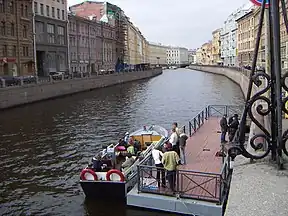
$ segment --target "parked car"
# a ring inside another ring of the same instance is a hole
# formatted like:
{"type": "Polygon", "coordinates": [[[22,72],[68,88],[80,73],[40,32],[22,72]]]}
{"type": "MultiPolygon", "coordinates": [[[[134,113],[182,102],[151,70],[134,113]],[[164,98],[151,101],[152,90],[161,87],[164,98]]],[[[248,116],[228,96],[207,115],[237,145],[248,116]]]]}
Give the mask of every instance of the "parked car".
{"type": "Polygon", "coordinates": [[[61,80],[63,75],[64,75],[64,79],[68,79],[69,77],[69,75],[67,73],[63,72],[50,72],[49,75],[52,76],[53,81],[54,80],[61,80]]]}
{"type": "Polygon", "coordinates": [[[23,80],[23,83],[26,84],[32,83],[36,83],[36,77],[31,75],[27,76],[20,76],[14,77],[16,84],[16,85],[20,85],[21,84],[21,80],[23,80]]]}
{"type": "Polygon", "coordinates": [[[5,81],[5,86],[12,86],[17,84],[17,82],[14,76],[2,76],[0,77],[1,83],[1,87],[3,87],[2,79],[3,80],[5,81]]]}

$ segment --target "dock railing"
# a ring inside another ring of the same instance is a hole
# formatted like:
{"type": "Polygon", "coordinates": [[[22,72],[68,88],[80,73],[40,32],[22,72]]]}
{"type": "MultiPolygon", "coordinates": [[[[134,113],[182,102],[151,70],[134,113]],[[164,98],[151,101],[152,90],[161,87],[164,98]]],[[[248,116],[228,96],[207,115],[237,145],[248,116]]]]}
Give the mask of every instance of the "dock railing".
{"type": "MultiPolygon", "coordinates": [[[[152,155],[151,154],[141,161],[137,167],[138,187],[138,192],[150,193],[167,196],[175,196],[181,198],[186,198],[209,201],[222,204],[228,192],[231,173],[229,166],[230,164],[230,159],[228,155],[223,159],[223,164],[221,170],[217,173],[202,172],[191,170],[186,170],[178,169],[176,172],[175,189],[174,193],[169,187],[169,183],[166,180],[166,173],[164,169],[154,166],[152,155]],[[162,174],[165,179],[165,185],[162,184],[162,174]],[[157,171],[160,176],[158,180],[157,176],[157,171]]],[[[209,117],[221,117],[225,114],[229,117],[237,114],[240,116],[244,107],[235,105],[209,105],[202,110],[193,118],[188,123],[189,135],[191,136],[207,121],[209,117]]],[[[182,130],[186,130],[185,125],[182,130]]]]}
{"type": "Polygon", "coordinates": [[[220,204],[225,200],[225,196],[227,195],[231,173],[229,166],[229,157],[225,157],[224,163],[220,172],[218,173],[214,173],[202,172],[190,170],[182,170],[180,169],[176,171],[175,188],[174,193],[166,179],[166,173],[164,168],[160,168],[153,166],[151,166],[152,162],[152,156],[148,157],[138,165],[137,173],[138,179],[138,192],[148,193],[161,195],[168,196],[174,196],[180,198],[184,198],[200,200],[208,201],[213,202],[220,204]],[[157,171],[159,174],[159,179],[157,179],[157,171]]]}
{"type": "Polygon", "coordinates": [[[202,110],[194,117],[188,122],[189,136],[192,136],[205,122],[210,117],[221,117],[225,114],[229,117],[235,114],[236,113],[240,116],[244,107],[245,106],[231,105],[209,105],[202,110]]]}

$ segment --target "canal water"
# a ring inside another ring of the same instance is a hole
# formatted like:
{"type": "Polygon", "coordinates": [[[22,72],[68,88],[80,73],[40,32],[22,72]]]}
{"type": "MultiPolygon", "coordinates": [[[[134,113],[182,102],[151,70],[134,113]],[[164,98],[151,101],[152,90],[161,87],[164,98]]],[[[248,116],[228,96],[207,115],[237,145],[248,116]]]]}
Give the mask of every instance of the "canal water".
{"type": "Polygon", "coordinates": [[[162,75],[151,79],[115,86],[31,105],[1,112],[0,117],[0,134],[1,138],[0,151],[0,215],[62,215],[79,216],[83,215],[110,216],[141,216],[162,216],[170,214],[143,211],[138,209],[128,209],[121,205],[110,203],[99,203],[84,201],[85,198],[78,183],[80,171],[90,160],[95,153],[101,146],[115,142],[127,131],[131,131],[144,125],[157,124],[170,128],[172,122],[176,121],[180,124],[186,124],[194,115],[208,104],[243,104],[243,96],[239,87],[228,79],[221,76],[184,69],[164,71],[162,75]]]}

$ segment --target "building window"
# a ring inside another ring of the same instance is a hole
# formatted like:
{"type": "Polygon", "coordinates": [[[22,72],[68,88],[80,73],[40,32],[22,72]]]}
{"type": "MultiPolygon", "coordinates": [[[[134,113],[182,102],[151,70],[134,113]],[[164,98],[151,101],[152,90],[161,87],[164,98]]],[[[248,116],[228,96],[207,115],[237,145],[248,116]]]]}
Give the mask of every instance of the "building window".
{"type": "Polygon", "coordinates": [[[28,7],[29,6],[25,5],[25,10],[24,11],[25,17],[28,17],[28,7]]]}
{"type": "Polygon", "coordinates": [[[34,2],[34,13],[37,14],[38,12],[38,3],[36,2],[34,2]]]}
{"type": "Polygon", "coordinates": [[[25,46],[23,48],[23,55],[24,57],[28,57],[29,55],[28,48],[29,47],[25,46]]]}
{"type": "Polygon", "coordinates": [[[27,38],[27,26],[23,26],[23,37],[26,38],[27,38]]]}
{"type": "Polygon", "coordinates": [[[11,36],[15,36],[15,27],[14,23],[11,23],[11,36]]]}
{"type": "Polygon", "coordinates": [[[20,11],[22,18],[24,15],[24,5],[22,3],[20,7],[20,11]]]}
{"type": "Polygon", "coordinates": [[[46,7],[46,16],[48,16],[49,18],[50,14],[50,8],[47,4],[46,7]]]}
{"type": "Polygon", "coordinates": [[[7,57],[8,53],[7,45],[3,45],[3,56],[7,57]]]}
{"type": "Polygon", "coordinates": [[[65,35],[64,31],[65,31],[64,27],[60,26],[59,25],[57,29],[58,37],[58,43],[62,45],[66,44],[65,43],[64,35],[65,35]]]}
{"type": "Polygon", "coordinates": [[[56,8],[52,7],[52,17],[55,18],[55,9],[56,8]]]}
{"type": "Polygon", "coordinates": [[[40,4],[40,14],[43,15],[44,15],[44,5],[42,4],[40,4]]]}
{"type": "Polygon", "coordinates": [[[57,9],[57,18],[60,19],[60,9],[57,9]]]}
{"type": "Polygon", "coordinates": [[[17,49],[15,45],[14,45],[12,49],[12,56],[15,57],[16,57],[16,53],[17,49]]]}
{"type": "Polygon", "coordinates": [[[55,43],[55,25],[49,24],[47,24],[48,41],[48,43],[55,43]]]}
{"type": "Polygon", "coordinates": [[[6,35],[6,27],[5,22],[2,21],[1,24],[1,35],[4,36],[6,35]]]}
{"type": "Polygon", "coordinates": [[[43,42],[44,40],[44,23],[42,22],[37,22],[35,23],[36,31],[36,42],[43,42]]]}
{"type": "Polygon", "coordinates": [[[5,8],[4,1],[0,1],[0,12],[3,13],[5,12],[5,8]]]}
{"type": "Polygon", "coordinates": [[[10,10],[10,13],[13,14],[14,14],[15,9],[14,8],[14,3],[15,2],[11,1],[8,6],[10,10]]]}
{"type": "Polygon", "coordinates": [[[65,13],[63,9],[62,12],[62,20],[65,20],[65,13]]]}

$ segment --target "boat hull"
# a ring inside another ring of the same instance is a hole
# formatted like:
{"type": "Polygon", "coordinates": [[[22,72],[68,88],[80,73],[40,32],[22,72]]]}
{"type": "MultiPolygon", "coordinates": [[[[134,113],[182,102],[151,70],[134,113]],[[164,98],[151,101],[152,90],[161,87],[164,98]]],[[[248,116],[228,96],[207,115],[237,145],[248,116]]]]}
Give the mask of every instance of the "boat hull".
{"type": "Polygon", "coordinates": [[[117,200],[126,200],[127,191],[126,188],[126,183],[124,182],[101,181],[100,181],[80,181],[80,184],[85,194],[86,198],[91,199],[99,199],[104,200],[102,199],[117,200]]]}

